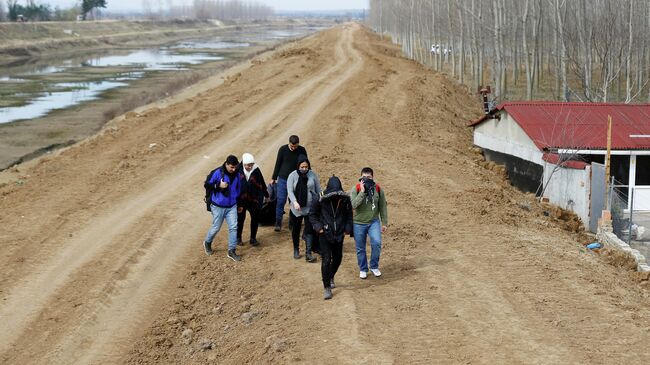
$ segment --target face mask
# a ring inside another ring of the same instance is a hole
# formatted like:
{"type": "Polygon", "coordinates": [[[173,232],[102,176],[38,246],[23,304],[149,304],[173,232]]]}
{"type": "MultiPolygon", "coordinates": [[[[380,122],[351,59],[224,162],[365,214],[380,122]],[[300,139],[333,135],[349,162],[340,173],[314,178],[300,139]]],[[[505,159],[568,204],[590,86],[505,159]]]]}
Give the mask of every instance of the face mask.
{"type": "Polygon", "coordinates": [[[301,169],[303,168],[299,169],[299,172],[304,175],[305,174],[310,170],[308,169],[301,169]]]}

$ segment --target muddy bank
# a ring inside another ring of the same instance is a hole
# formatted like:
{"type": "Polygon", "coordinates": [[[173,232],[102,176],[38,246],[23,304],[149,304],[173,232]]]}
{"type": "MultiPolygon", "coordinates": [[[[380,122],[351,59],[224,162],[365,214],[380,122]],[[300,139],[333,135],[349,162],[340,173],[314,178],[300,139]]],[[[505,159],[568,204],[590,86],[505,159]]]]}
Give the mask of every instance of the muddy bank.
{"type": "MultiPolygon", "coordinates": [[[[108,120],[129,110],[167,97],[200,80],[205,79],[253,56],[273,48],[287,40],[273,39],[266,39],[244,47],[218,50],[223,59],[193,65],[187,70],[175,72],[148,72],[146,77],[129,83],[128,87],[121,87],[101,93],[100,98],[64,109],[53,111],[42,117],[4,124],[0,124],[0,170],[83,139],[97,132],[108,120]]],[[[209,35],[236,39],[246,29],[223,28],[209,35]]],[[[279,31],[293,28],[281,28],[279,23],[269,26],[254,25],[254,32],[279,31]]],[[[142,47],[143,45],[134,41],[130,45],[142,47]]],[[[37,58],[34,63],[44,62],[44,58],[37,58]]],[[[100,23],[100,28],[106,25],[100,23]]],[[[206,35],[202,33],[201,39],[206,35]]]]}
{"type": "Polygon", "coordinates": [[[242,24],[225,24],[219,21],[195,21],[176,20],[163,22],[145,21],[107,21],[85,22],[49,22],[27,23],[0,23],[0,38],[2,42],[0,46],[0,66],[13,64],[26,58],[48,56],[73,52],[118,48],[139,47],[158,45],[177,40],[207,36],[228,29],[236,30],[263,27],[272,27],[285,29],[294,26],[301,26],[309,24],[322,24],[324,22],[295,20],[262,22],[242,24]]]}
{"type": "MultiPolygon", "coordinates": [[[[191,21],[151,22],[141,21],[130,22],[126,21],[100,21],[98,22],[50,22],[28,23],[0,23],[0,38],[4,40],[0,46],[0,65],[7,66],[22,62],[28,58],[48,56],[93,50],[157,45],[176,40],[212,34],[221,30],[236,27],[213,22],[191,21]]],[[[239,25],[239,27],[259,26],[251,23],[250,25],[239,25]]]]}

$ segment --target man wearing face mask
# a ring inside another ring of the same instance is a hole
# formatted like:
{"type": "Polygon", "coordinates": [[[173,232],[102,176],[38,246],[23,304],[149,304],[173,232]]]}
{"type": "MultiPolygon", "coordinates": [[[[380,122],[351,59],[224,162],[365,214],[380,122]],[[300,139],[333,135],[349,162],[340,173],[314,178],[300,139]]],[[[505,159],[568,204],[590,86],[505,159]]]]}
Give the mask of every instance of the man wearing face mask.
{"type": "Polygon", "coordinates": [[[311,170],[310,162],[304,154],[298,158],[297,169],[290,173],[287,180],[288,194],[288,198],[290,206],[290,217],[292,228],[292,238],[294,250],[294,259],[300,258],[299,248],[300,234],[302,223],[305,222],[304,237],[306,244],[306,251],[305,260],[313,263],[316,259],[312,256],[313,231],[308,217],[313,200],[318,199],[321,189],[318,175],[311,170]]]}
{"type": "Polygon", "coordinates": [[[290,173],[295,170],[298,160],[298,156],[305,156],[307,159],[307,153],[305,148],[299,145],[299,137],[293,134],[289,139],[289,144],[281,146],[278,151],[274,169],[272,176],[272,183],[277,183],[276,219],[274,230],[279,232],[281,230],[284,208],[287,198],[287,180],[290,173]]]}
{"type": "Polygon", "coordinates": [[[253,155],[248,153],[244,153],[238,170],[242,178],[241,192],[238,199],[238,218],[237,241],[238,245],[243,245],[242,236],[243,229],[246,217],[246,210],[250,213],[251,220],[250,227],[250,244],[255,247],[259,244],[256,238],[259,222],[259,217],[264,199],[270,197],[261,171],[255,162],[253,155]]]}
{"type": "Polygon", "coordinates": [[[382,245],[382,234],[386,231],[388,223],[387,210],[387,204],[384,191],[374,180],[373,171],[370,167],[364,167],[361,171],[361,176],[358,183],[352,190],[350,194],[354,211],[353,222],[353,233],[356,246],[356,250],[361,279],[366,279],[368,271],[368,262],[366,254],[366,236],[370,238],[371,253],[370,264],[370,270],[376,278],[382,275],[379,269],[379,262],[382,245]]]}

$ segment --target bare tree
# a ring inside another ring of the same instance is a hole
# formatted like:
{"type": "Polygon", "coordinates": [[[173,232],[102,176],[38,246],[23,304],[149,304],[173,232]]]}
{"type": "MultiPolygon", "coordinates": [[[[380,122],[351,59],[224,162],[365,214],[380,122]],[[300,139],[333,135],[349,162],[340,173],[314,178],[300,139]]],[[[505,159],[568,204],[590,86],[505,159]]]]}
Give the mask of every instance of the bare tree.
{"type": "Polygon", "coordinates": [[[650,1],[626,0],[406,0],[402,1],[370,0],[368,23],[382,35],[390,35],[393,42],[400,44],[407,57],[429,65],[436,70],[449,72],[457,80],[475,87],[484,83],[485,76],[489,76],[497,97],[503,101],[509,97],[530,99],[534,97],[599,101],[619,100],[633,102],[641,98],[650,100],[650,20],[650,1]],[[525,75],[526,86],[519,96],[514,93],[520,88],[507,89],[525,75]]]}
{"type": "Polygon", "coordinates": [[[6,18],[5,5],[3,1],[4,0],[0,0],[0,22],[6,21],[6,18]]]}
{"type": "Polygon", "coordinates": [[[632,52],[633,40],[633,24],[634,0],[629,0],[628,21],[628,45],[627,49],[625,73],[626,73],[626,95],[625,102],[628,103],[632,100],[631,67],[632,52]]]}
{"type": "Polygon", "coordinates": [[[150,0],[141,0],[142,11],[146,18],[150,19],[154,19],[154,14],[152,5],[150,0]]]}
{"type": "Polygon", "coordinates": [[[573,114],[561,110],[553,119],[553,126],[550,130],[550,134],[545,134],[544,130],[540,130],[541,134],[541,138],[538,142],[542,144],[545,152],[556,156],[556,161],[552,162],[555,166],[550,171],[549,175],[545,182],[542,178],[536,192],[541,200],[554,175],[563,168],[567,167],[571,162],[580,161],[584,161],[584,157],[579,154],[580,144],[578,141],[583,140],[591,131],[579,127],[586,118],[587,113],[581,113],[573,114]]]}

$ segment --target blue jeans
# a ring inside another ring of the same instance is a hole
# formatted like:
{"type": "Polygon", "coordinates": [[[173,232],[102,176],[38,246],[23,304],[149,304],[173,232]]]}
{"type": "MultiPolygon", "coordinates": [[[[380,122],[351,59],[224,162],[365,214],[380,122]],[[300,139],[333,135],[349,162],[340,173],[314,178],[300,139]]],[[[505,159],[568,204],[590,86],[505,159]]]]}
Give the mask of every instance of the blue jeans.
{"type": "Polygon", "coordinates": [[[288,193],[287,192],[287,179],[278,177],[277,182],[277,191],[276,214],[276,221],[281,223],[284,212],[284,208],[287,198],[288,193]]]}
{"type": "Polygon", "coordinates": [[[212,225],[205,238],[205,242],[212,243],[215,236],[219,231],[225,218],[228,226],[228,250],[232,250],[236,248],[237,240],[237,205],[227,208],[216,206],[212,203],[211,208],[212,217],[213,215],[212,225]]]}
{"type": "Polygon", "coordinates": [[[375,219],[370,224],[360,224],[354,223],[354,238],[356,246],[357,260],[360,271],[368,272],[368,265],[366,251],[366,236],[370,237],[371,254],[370,263],[370,269],[378,269],[382,243],[381,238],[381,223],[379,219],[375,219]]]}

